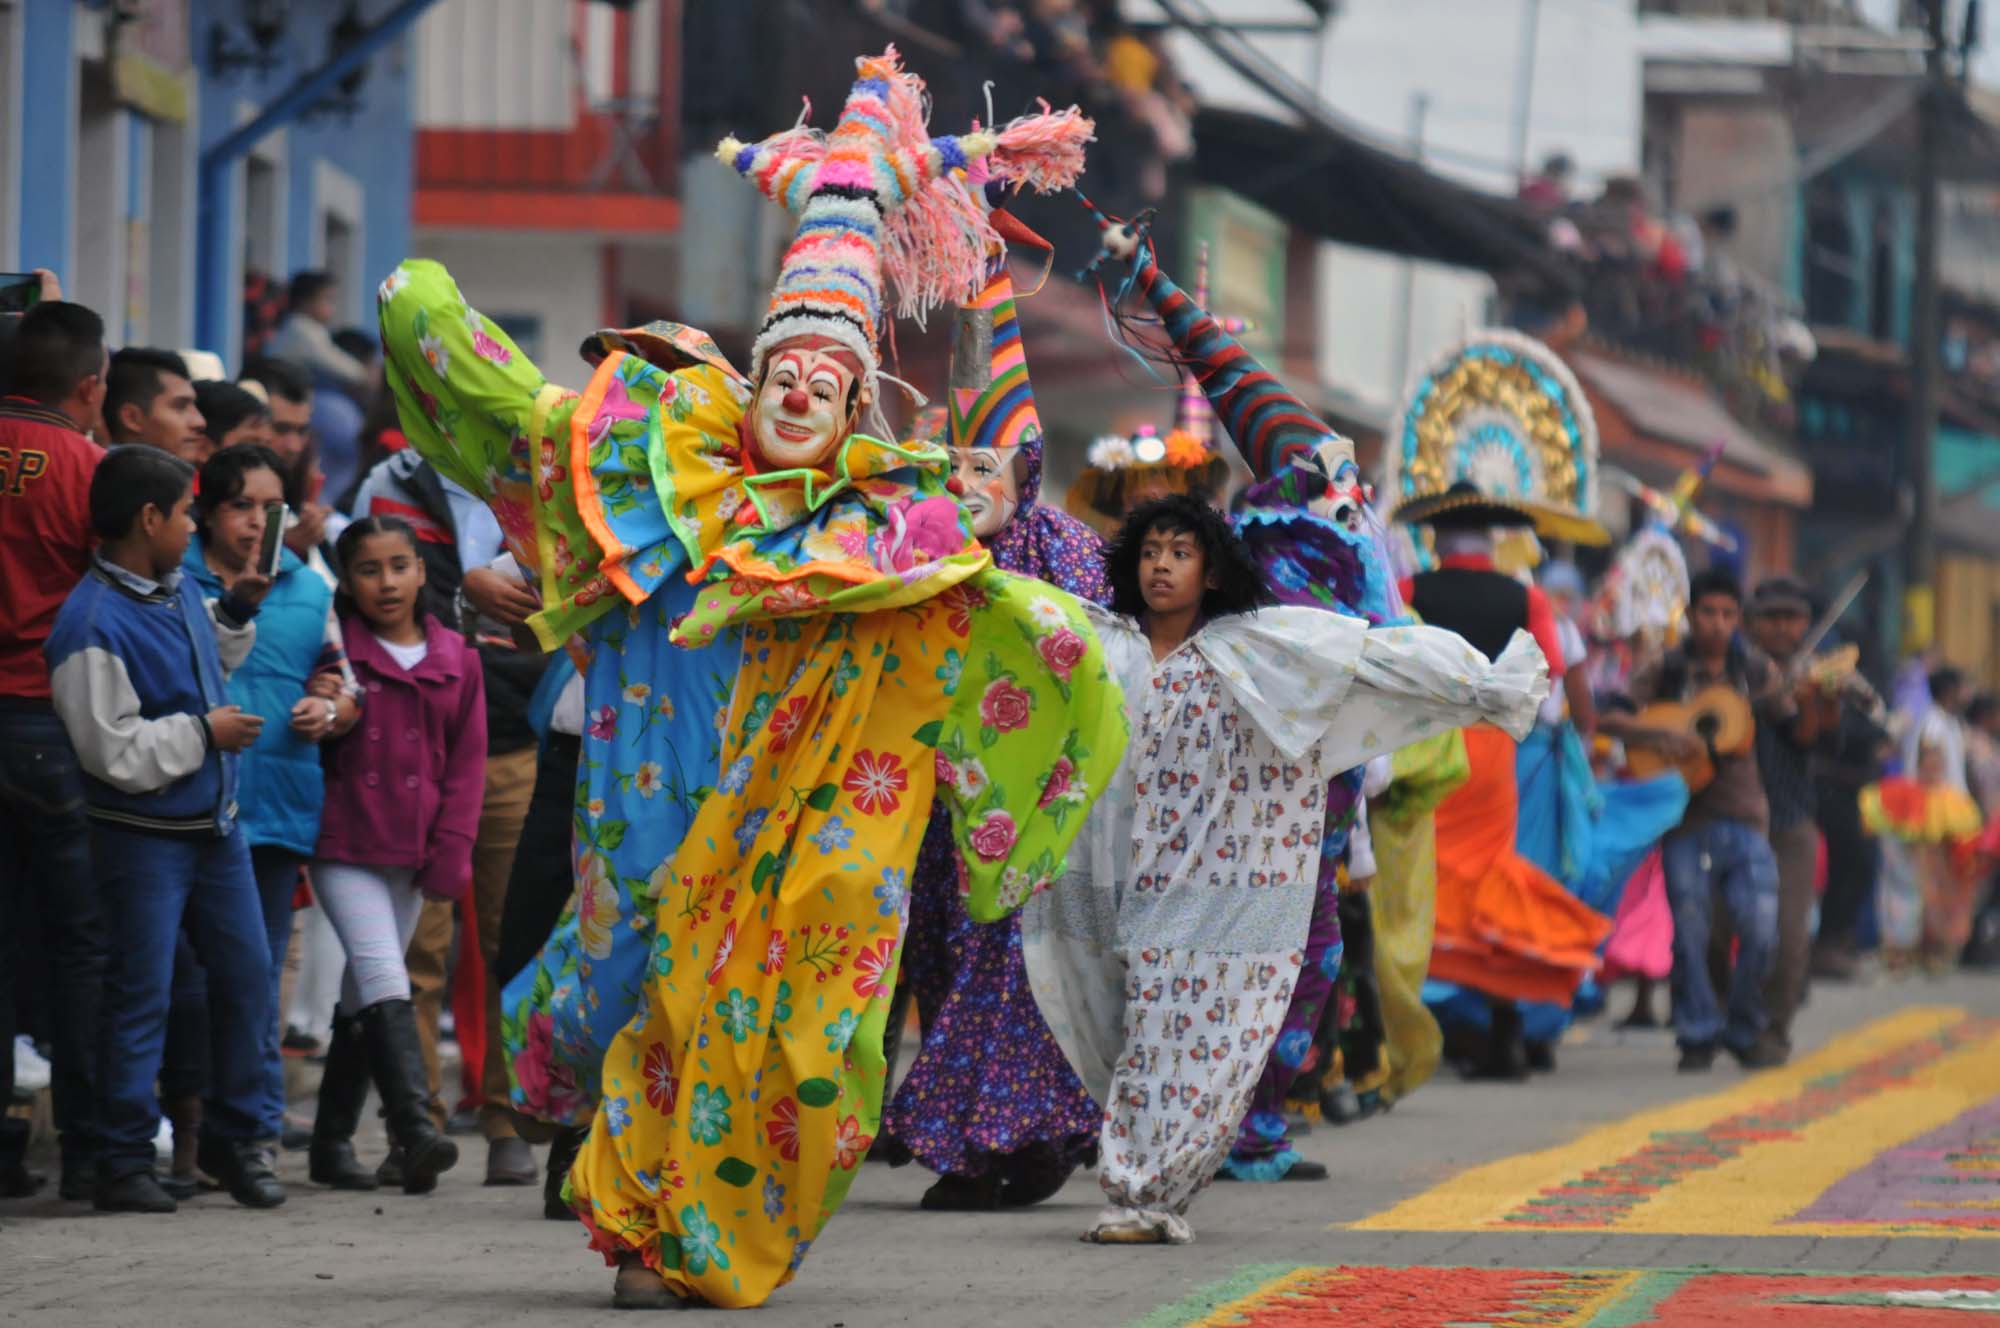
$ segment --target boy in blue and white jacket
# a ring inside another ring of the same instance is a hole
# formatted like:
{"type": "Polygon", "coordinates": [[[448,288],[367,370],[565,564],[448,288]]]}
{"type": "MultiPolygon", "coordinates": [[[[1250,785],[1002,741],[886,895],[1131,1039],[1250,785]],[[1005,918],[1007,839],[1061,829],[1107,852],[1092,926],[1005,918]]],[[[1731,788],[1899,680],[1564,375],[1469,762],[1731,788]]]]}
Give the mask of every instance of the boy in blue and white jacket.
{"type": "Polygon", "coordinates": [[[103,1002],[99,1109],[103,1137],[94,1205],[104,1211],[173,1212],[177,1206],[152,1172],[159,1114],[155,1086],[162,1056],[177,937],[184,926],[208,975],[214,1055],[198,1162],[246,1206],[272,1207],[285,1197],[257,1137],[266,1079],[260,1032],[269,1017],[268,944],[247,845],[235,821],[236,754],[253,742],[263,721],[227,703],[224,678],[254,644],[253,616],[270,582],[246,577],[211,611],[180,568],[191,533],[192,468],[163,450],[129,445],[108,451],[91,482],[89,514],[101,543],[88,572],[60,609],[45,647],[54,704],[82,766],[93,853],[106,918],[108,961],[103,1002]]]}

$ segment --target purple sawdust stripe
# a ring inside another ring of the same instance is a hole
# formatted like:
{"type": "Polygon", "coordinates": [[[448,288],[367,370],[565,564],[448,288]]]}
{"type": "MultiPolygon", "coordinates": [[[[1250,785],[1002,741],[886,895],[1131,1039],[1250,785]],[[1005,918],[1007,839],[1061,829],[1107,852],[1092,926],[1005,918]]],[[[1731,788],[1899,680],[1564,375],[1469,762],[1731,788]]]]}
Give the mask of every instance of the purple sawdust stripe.
{"type": "Polygon", "coordinates": [[[1927,1134],[1879,1154],[1872,1162],[1836,1183],[1787,1223],[1893,1223],[1920,1222],[2000,1231],[2000,1098],[1969,1110],[1927,1134]]]}
{"type": "Polygon", "coordinates": [[[1799,1131],[1887,1088],[1901,1085],[1946,1057],[2000,1030],[2000,1023],[1990,1019],[1969,1018],[1899,1044],[1869,1060],[1806,1082],[1792,1097],[1760,1104],[1695,1131],[1661,1132],[1638,1151],[1546,1190],[1505,1215],[1501,1221],[1517,1228],[1592,1229],[1608,1227],[1691,1174],[1722,1166],[1755,1144],[1798,1139],[1799,1131]]]}

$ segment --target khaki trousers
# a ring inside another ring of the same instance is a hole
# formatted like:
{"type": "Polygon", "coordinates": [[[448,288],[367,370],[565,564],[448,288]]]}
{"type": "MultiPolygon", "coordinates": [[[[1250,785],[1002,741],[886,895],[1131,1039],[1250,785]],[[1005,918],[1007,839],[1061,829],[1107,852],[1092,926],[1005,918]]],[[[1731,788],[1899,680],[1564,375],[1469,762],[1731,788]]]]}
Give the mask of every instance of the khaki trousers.
{"type": "MultiPolygon", "coordinates": [[[[495,968],[507,884],[533,789],[537,757],[533,747],[487,757],[484,797],[474,850],[471,900],[485,975],[495,968]]],[[[453,905],[427,899],[406,957],[421,1044],[431,1089],[430,1111],[441,1128],[447,1118],[437,1046],[439,1023],[448,985],[453,933],[453,905]]],[[[500,987],[488,978],[485,983],[486,1043],[480,1078],[483,1103],[479,1114],[482,1135],[490,1141],[516,1134],[508,1107],[510,1088],[500,1024],[500,987]]]]}
{"type": "Polygon", "coordinates": [[[1812,922],[1818,834],[1816,823],[1809,821],[1770,833],[1769,840],[1778,867],[1779,907],[1777,942],[1765,987],[1768,1036],[1789,1047],[1791,1023],[1804,997],[1812,943],[1812,922]]]}

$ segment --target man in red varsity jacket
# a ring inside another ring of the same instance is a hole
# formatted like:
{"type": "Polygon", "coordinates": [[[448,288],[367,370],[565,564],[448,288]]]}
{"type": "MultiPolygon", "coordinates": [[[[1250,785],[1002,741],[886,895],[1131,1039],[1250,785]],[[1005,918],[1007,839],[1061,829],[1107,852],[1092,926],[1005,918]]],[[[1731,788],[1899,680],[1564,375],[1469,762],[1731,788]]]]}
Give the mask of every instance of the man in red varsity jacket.
{"type": "MultiPolygon", "coordinates": [[[[16,327],[0,411],[0,971],[10,976],[0,987],[0,1104],[12,1098],[16,1025],[13,976],[32,958],[54,987],[44,1007],[49,1011],[55,1121],[61,1137],[61,1193],[65,1199],[90,1199],[95,1175],[95,1099],[99,1001],[106,960],[104,934],[89,857],[81,769],[52,703],[43,648],[58,609],[87,568],[92,541],[87,494],[102,451],[86,433],[100,428],[107,364],[103,324],[95,312],[53,299],[34,306],[16,327]]],[[[33,1193],[42,1182],[23,1167],[28,1122],[0,1117],[0,1197],[33,1193]]]]}

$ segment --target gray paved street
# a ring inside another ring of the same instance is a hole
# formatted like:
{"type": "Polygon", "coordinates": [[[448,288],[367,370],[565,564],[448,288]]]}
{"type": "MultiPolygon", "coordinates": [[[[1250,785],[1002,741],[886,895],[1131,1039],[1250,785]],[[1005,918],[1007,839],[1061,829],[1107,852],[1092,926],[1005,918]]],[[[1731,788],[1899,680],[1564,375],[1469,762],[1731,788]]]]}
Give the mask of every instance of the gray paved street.
{"type": "MultiPolygon", "coordinates": [[[[1734,1067],[1695,1079],[1676,1075],[1666,1036],[1617,1038],[1600,1021],[1563,1052],[1560,1073],[1523,1087],[1436,1082],[1386,1117],[1343,1130],[1321,1127],[1302,1146],[1334,1169],[1326,1185],[1216,1186],[1191,1213],[1199,1241],[1189,1248],[1120,1250],[1087,1246],[1075,1239],[1099,1207],[1094,1183],[1079,1177],[1056,1201],[1026,1212],[986,1216],[928,1215],[915,1208],[926,1174],[870,1165],[796,1281],[755,1316],[769,1325],[1117,1325],[1185,1319],[1190,1296],[1251,1265],[1322,1264],[1668,1268],[1692,1266],[1843,1271],[2000,1273],[2000,1240],[1777,1238],[1630,1235],[1353,1232],[1341,1229],[1472,1165],[1568,1141],[1586,1128],[1739,1081],[1734,1067]]],[[[430,1198],[333,1194],[305,1183],[302,1155],[284,1161],[292,1199],[276,1214],[253,1213],[211,1194],[170,1218],[108,1217],[50,1199],[0,1204],[0,1320],[10,1324],[361,1328],[364,1324],[480,1328],[608,1321],[609,1276],[572,1226],[542,1220],[538,1192],[480,1187],[481,1144],[472,1139],[460,1168],[430,1198]]],[[[1906,1005],[1942,1003],[2000,1016],[2000,979],[1961,977],[1948,982],[1819,989],[1800,1026],[1801,1052],[1906,1005]]]]}

